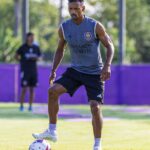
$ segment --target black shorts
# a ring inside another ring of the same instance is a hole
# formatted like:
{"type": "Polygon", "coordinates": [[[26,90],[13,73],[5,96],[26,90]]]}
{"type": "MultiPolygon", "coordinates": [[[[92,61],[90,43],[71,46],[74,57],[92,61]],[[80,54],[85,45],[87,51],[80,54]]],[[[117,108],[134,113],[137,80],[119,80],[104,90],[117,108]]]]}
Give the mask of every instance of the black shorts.
{"type": "Polygon", "coordinates": [[[35,72],[33,72],[21,71],[21,87],[36,87],[38,82],[37,77],[37,73],[35,72]]]}
{"type": "Polygon", "coordinates": [[[82,85],[85,86],[86,92],[87,92],[88,100],[95,100],[101,103],[103,103],[104,91],[104,81],[103,83],[100,79],[100,75],[91,75],[82,73],[77,71],[72,68],[68,68],[65,73],[63,73],[62,77],[56,80],[55,83],[61,84],[66,90],[67,88],[67,93],[71,94],[70,95],[70,96],[74,96],[73,95],[78,88],[82,85]]]}

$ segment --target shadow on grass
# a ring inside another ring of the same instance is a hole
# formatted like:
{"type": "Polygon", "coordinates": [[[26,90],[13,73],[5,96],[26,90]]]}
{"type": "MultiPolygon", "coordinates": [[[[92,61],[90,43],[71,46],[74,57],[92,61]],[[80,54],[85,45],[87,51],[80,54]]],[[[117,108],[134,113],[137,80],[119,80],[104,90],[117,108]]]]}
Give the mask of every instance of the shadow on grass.
{"type": "MultiPolygon", "coordinates": [[[[130,108],[130,106],[126,106],[122,105],[124,106],[104,106],[103,109],[103,115],[104,117],[115,118],[121,119],[136,120],[150,120],[150,114],[144,113],[134,112],[130,112],[124,111],[127,109],[125,108],[130,108]]],[[[75,106],[70,105],[66,106],[61,106],[67,109],[72,109],[74,112],[75,110],[79,113],[84,114],[88,114],[90,113],[90,109],[88,105],[83,105],[75,106]]],[[[145,108],[144,106],[140,108],[145,108]]],[[[150,110],[150,107],[148,107],[149,108],[150,110]]]]}
{"type": "Polygon", "coordinates": [[[28,112],[26,109],[24,112],[20,112],[18,108],[19,107],[12,107],[14,108],[10,107],[9,108],[7,107],[3,107],[1,108],[0,106],[0,119],[43,119],[48,118],[48,116],[44,114],[35,114],[31,112],[28,112]]]}
{"type": "MultiPolygon", "coordinates": [[[[127,106],[104,106],[103,109],[103,116],[109,118],[127,119],[130,120],[150,120],[150,114],[135,112],[129,112],[125,111],[125,108],[131,108],[127,106]]],[[[79,113],[84,114],[88,114],[90,113],[90,109],[89,106],[84,105],[74,106],[69,105],[67,106],[62,106],[63,108],[73,110],[71,111],[75,111],[75,110],[79,113]]],[[[145,107],[140,107],[143,108],[145,107]]]]}
{"type": "Polygon", "coordinates": [[[139,113],[127,112],[119,110],[115,110],[107,109],[105,108],[103,111],[103,116],[106,117],[113,117],[121,119],[136,120],[147,120],[145,119],[150,120],[150,114],[148,114],[142,113],[144,114],[139,113]]]}
{"type": "MultiPolygon", "coordinates": [[[[18,105],[14,104],[0,104],[0,119],[47,119],[48,117],[48,115],[44,114],[36,114],[29,112],[26,109],[24,112],[20,112],[18,109],[18,105]]],[[[111,106],[107,107],[107,106],[103,108],[103,115],[104,117],[115,118],[121,119],[134,120],[149,120],[150,122],[150,114],[134,112],[130,112],[124,111],[125,106],[111,106]],[[111,109],[113,108],[119,108],[117,109],[111,109]]],[[[89,106],[84,105],[83,107],[82,105],[76,106],[78,105],[74,106],[70,105],[71,106],[60,106],[64,109],[71,110],[75,112],[77,112],[77,114],[85,114],[89,115],[90,113],[90,111],[89,106]]]]}

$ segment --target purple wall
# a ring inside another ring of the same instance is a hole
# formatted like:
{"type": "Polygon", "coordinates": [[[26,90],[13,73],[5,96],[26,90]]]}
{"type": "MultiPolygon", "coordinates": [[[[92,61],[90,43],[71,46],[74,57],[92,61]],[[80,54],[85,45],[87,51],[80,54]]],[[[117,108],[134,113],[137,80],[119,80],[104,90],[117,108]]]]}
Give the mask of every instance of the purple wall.
{"type": "MultiPolygon", "coordinates": [[[[122,104],[137,105],[141,105],[150,104],[150,90],[149,86],[150,82],[150,66],[146,65],[133,65],[131,66],[113,66],[112,69],[112,75],[110,80],[106,82],[105,99],[105,104],[122,104]]],[[[0,101],[3,102],[17,102],[19,98],[20,89],[19,78],[19,69],[18,65],[0,64],[0,101]]],[[[39,66],[39,85],[37,89],[36,87],[36,93],[35,102],[38,102],[43,103],[47,102],[47,90],[49,86],[48,81],[48,79],[50,71],[50,67],[39,66]]],[[[86,93],[83,86],[75,94],[72,98],[67,94],[65,94],[60,97],[61,101],[61,103],[66,104],[83,104],[87,103],[87,100],[86,93]]],[[[59,77],[66,68],[66,66],[62,66],[58,69],[57,76],[59,77]]],[[[29,99],[27,95],[26,100],[29,99]]]]}

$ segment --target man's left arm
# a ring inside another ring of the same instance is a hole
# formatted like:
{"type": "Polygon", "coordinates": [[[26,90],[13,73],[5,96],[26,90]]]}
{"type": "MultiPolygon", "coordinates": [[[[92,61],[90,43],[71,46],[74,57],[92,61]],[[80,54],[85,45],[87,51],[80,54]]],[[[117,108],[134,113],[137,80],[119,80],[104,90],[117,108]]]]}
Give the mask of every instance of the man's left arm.
{"type": "Polygon", "coordinates": [[[111,69],[110,67],[113,59],[114,53],[114,46],[111,39],[107,33],[106,32],[104,27],[101,23],[97,23],[96,28],[96,33],[99,39],[106,48],[107,49],[106,60],[104,64],[104,65],[101,76],[101,80],[104,81],[109,79],[111,75],[111,69]]]}
{"type": "Polygon", "coordinates": [[[15,59],[18,61],[20,61],[22,52],[22,46],[20,47],[19,48],[16,52],[15,55],[15,59]]]}
{"type": "Polygon", "coordinates": [[[37,52],[38,56],[38,60],[41,60],[42,59],[42,55],[40,47],[38,45],[38,51],[37,52]]]}

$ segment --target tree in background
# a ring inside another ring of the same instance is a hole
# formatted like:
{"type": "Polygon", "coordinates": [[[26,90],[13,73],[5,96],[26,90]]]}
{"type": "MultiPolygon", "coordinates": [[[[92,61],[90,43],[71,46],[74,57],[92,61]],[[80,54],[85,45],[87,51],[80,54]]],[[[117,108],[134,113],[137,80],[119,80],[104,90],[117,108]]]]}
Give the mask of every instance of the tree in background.
{"type": "Polygon", "coordinates": [[[14,0],[14,15],[15,19],[14,28],[14,36],[17,37],[19,33],[19,28],[21,20],[21,1],[19,0],[14,0]]]}
{"type": "MultiPolygon", "coordinates": [[[[149,28],[150,20],[150,4],[149,0],[140,0],[136,1],[132,0],[126,0],[127,15],[126,13],[127,18],[126,23],[127,21],[126,38],[126,53],[125,62],[128,63],[133,63],[150,62],[150,32],[149,28]]],[[[114,62],[118,62],[118,24],[119,20],[118,9],[118,0],[110,0],[109,2],[105,0],[91,0],[87,1],[95,8],[96,13],[92,14],[92,16],[104,24],[107,29],[109,34],[112,35],[112,36],[115,46],[116,51],[115,56],[114,62]]]]}
{"type": "Polygon", "coordinates": [[[53,55],[57,45],[58,39],[57,31],[58,29],[58,25],[59,19],[58,21],[59,16],[57,7],[53,4],[46,0],[39,2],[33,0],[31,1],[30,2],[30,28],[35,34],[37,38],[38,43],[39,42],[43,52],[45,61],[49,61],[52,60],[53,55]]]}
{"type": "Polygon", "coordinates": [[[136,56],[130,59],[134,61],[132,62],[146,62],[144,63],[150,62],[150,26],[149,28],[150,22],[150,2],[147,0],[143,0],[133,1],[127,0],[127,35],[130,39],[130,40],[134,41],[134,44],[136,51],[134,54],[136,56]],[[137,55],[138,53],[138,57],[137,55]]]}
{"type": "Polygon", "coordinates": [[[12,62],[14,59],[14,52],[17,48],[20,42],[19,38],[15,38],[14,35],[14,22],[15,18],[13,14],[14,14],[14,12],[13,1],[11,1],[1,0],[0,9],[0,40],[0,62],[12,62]]]}
{"type": "MultiPolygon", "coordinates": [[[[127,14],[126,47],[126,55],[125,59],[126,63],[137,63],[146,62],[144,63],[150,62],[150,32],[149,28],[150,20],[150,4],[149,0],[140,0],[136,1],[132,0],[126,0],[127,8],[127,14]]],[[[57,29],[58,31],[59,16],[58,7],[51,2],[53,1],[45,0],[30,0],[30,30],[34,32],[41,47],[44,54],[44,61],[52,61],[53,54],[56,49],[58,38],[57,29]]],[[[9,1],[1,0],[0,11],[0,61],[3,62],[14,62],[14,55],[15,51],[21,43],[22,39],[21,32],[21,26],[19,29],[13,27],[16,23],[16,27],[20,23],[14,18],[18,17],[18,10],[14,11],[14,8],[17,8],[19,0],[9,1]],[[13,35],[18,35],[17,38],[13,35]]],[[[119,17],[118,12],[118,0],[108,0],[110,1],[102,0],[86,0],[91,9],[87,9],[87,14],[93,17],[103,23],[106,28],[108,32],[112,37],[116,50],[114,62],[117,63],[118,61],[118,21],[119,17]]],[[[67,50],[63,61],[68,63],[69,59],[69,51],[67,50]]],[[[105,52],[102,46],[102,54],[104,55],[105,52]]]]}
{"type": "MultiPolygon", "coordinates": [[[[55,49],[56,49],[57,41],[57,37],[58,17],[58,10],[55,5],[52,4],[48,2],[48,0],[41,1],[31,0],[30,3],[30,30],[34,32],[37,38],[37,40],[41,46],[44,53],[44,59],[47,60],[51,60],[55,49]]],[[[15,60],[14,57],[15,52],[18,47],[22,42],[21,30],[21,26],[19,26],[19,12],[17,8],[19,9],[18,0],[11,1],[1,0],[0,11],[0,20],[1,18],[0,25],[0,62],[12,62],[15,60]]]]}

